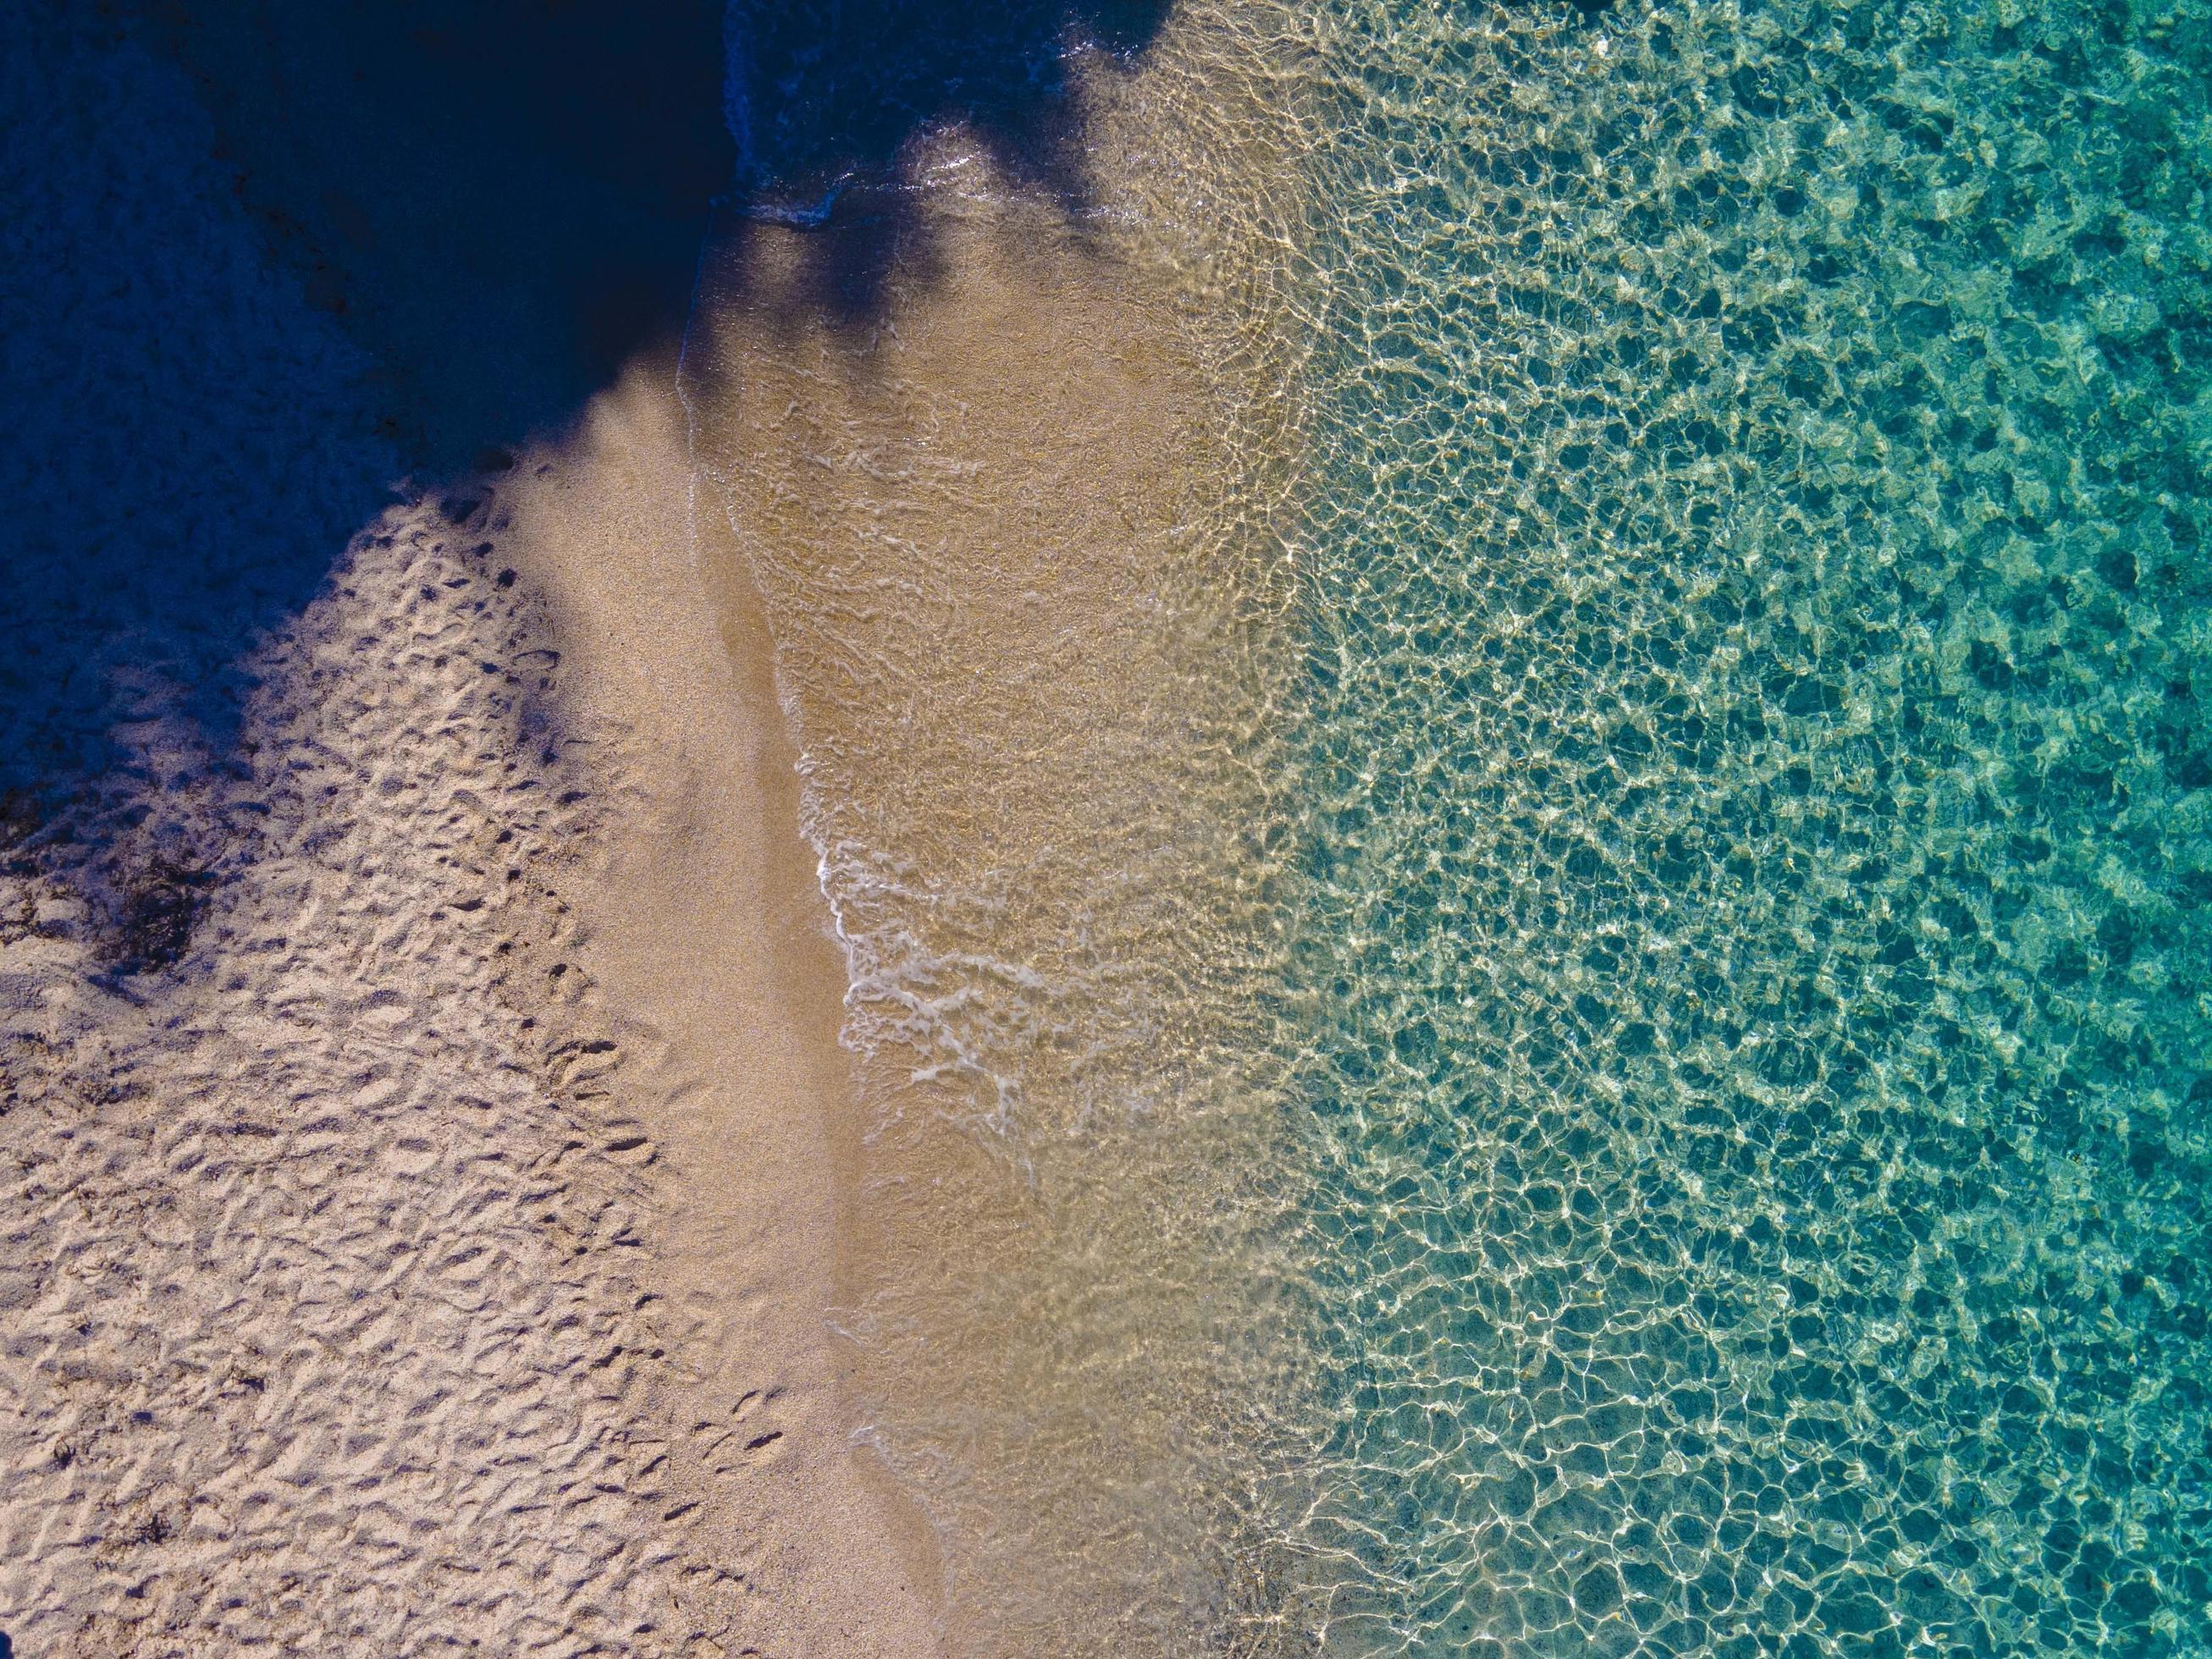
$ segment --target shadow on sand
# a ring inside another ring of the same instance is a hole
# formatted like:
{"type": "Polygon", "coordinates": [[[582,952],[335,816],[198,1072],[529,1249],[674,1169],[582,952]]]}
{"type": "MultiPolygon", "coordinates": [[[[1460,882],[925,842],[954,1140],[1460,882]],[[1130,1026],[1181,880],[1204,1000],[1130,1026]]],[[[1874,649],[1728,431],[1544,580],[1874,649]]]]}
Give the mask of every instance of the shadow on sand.
{"type": "MultiPolygon", "coordinates": [[[[0,26],[0,167],[21,184],[0,289],[11,511],[0,544],[0,843],[36,838],[58,804],[90,788],[157,798],[175,768],[227,764],[252,641],[304,605],[403,477],[425,489],[499,460],[498,447],[563,423],[634,355],[679,337],[712,214],[821,195],[840,177],[884,177],[919,130],[958,119],[1010,176],[1080,212],[1084,168],[1063,64],[1074,47],[1141,53],[1161,24],[1167,0],[975,0],[935,6],[878,0],[737,0],[726,21],[720,0],[355,0],[306,7],[260,0],[128,0],[114,8],[21,8],[0,26]]],[[[914,251],[895,192],[871,191],[863,222],[823,240],[817,303],[846,323],[868,315],[895,250],[914,251]]]]}

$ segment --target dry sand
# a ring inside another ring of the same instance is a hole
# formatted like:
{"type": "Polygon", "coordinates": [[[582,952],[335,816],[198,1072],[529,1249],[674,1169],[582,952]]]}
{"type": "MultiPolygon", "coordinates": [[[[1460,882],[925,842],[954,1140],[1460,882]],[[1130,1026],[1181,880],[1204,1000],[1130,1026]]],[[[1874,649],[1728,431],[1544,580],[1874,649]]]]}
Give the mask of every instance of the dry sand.
{"type": "Polygon", "coordinates": [[[0,900],[0,1624],[25,1656],[235,1652],[902,1653],[933,1647],[929,1548],[848,1446],[825,1307],[836,1206],[838,964],[793,825],[789,770],[758,639],[723,640],[692,572],[681,430],[667,365],[641,370],[592,406],[569,440],[473,491],[397,508],[359,538],[325,591],[264,650],[235,767],[210,767],[153,681],[125,729],[139,776],[12,849],[0,900]]]}

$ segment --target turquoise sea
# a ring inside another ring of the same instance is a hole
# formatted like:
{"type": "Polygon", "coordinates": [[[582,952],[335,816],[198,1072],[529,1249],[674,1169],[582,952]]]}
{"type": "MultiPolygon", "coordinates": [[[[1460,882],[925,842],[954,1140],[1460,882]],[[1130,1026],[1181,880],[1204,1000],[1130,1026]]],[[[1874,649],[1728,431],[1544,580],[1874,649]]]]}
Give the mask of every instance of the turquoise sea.
{"type": "Polygon", "coordinates": [[[2202,5],[1904,0],[1505,9],[1340,0],[1321,13],[1316,410],[1297,546],[1306,562],[1304,677],[1293,712],[1295,939],[1279,1024],[1314,1166],[1304,1234],[1323,1311],[1327,1426],[1313,1490],[1285,1531],[1321,1589],[1322,1650],[1435,1655],[2212,1654],[2212,23],[2202,5]]]}

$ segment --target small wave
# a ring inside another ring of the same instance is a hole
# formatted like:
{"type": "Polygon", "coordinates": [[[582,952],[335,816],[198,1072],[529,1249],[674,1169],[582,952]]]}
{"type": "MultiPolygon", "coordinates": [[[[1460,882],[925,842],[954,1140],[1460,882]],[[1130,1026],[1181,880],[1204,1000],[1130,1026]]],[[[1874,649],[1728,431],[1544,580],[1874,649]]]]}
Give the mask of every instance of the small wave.
{"type": "Polygon", "coordinates": [[[737,204],[737,211],[743,216],[757,222],[775,223],[801,229],[817,228],[830,221],[837,201],[855,176],[849,172],[839,176],[811,204],[779,199],[749,198],[737,204]]]}

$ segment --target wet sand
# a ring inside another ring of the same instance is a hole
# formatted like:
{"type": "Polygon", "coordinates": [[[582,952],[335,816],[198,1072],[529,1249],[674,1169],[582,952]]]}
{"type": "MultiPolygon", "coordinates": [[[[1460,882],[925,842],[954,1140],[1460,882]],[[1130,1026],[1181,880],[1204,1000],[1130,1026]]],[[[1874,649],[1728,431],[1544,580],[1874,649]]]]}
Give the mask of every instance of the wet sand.
{"type": "Polygon", "coordinates": [[[707,566],[726,605],[766,605],[805,787],[799,804],[848,952],[848,1018],[866,1125],[854,1202],[839,1224],[838,1323],[854,1334],[854,1383],[887,1458],[926,1505],[945,1550],[949,1650],[965,1653],[1212,1650],[1252,1609],[1237,1553],[1253,1385],[1273,1322],[1213,1278],[1268,1226],[1277,1121],[1238,1062],[1239,976],[1254,948],[1237,838],[1255,808],[1248,758],[1234,752],[1276,663],[1259,647],[1248,545],[1224,509],[1237,474],[1189,283],[1119,196],[1087,216],[1018,187],[968,135],[951,128],[909,154],[898,179],[850,185],[819,225],[733,219],[709,252],[686,356],[702,522],[726,514],[730,563],[707,566]],[[866,316],[842,317],[817,297],[856,267],[875,283],[866,316]]]}
{"type": "Polygon", "coordinates": [[[621,781],[600,863],[569,889],[586,933],[578,957],[617,1023],[633,1034],[617,1087],[659,1143],[652,1192],[667,1362],[661,1384],[673,1425],[677,1485],[700,1507],[684,1523],[703,1534],[717,1563],[740,1571],[766,1651],[904,1654],[932,1650],[937,1568],[928,1530],[866,1451],[850,1443],[844,1355],[826,1323],[859,1134],[848,1059],[836,1042],[846,981],[811,855],[798,833],[797,783],[763,617],[723,538],[694,523],[685,430],[671,359],[636,365],[514,493],[513,559],[547,594],[576,710],[611,733],[621,781]]]}

